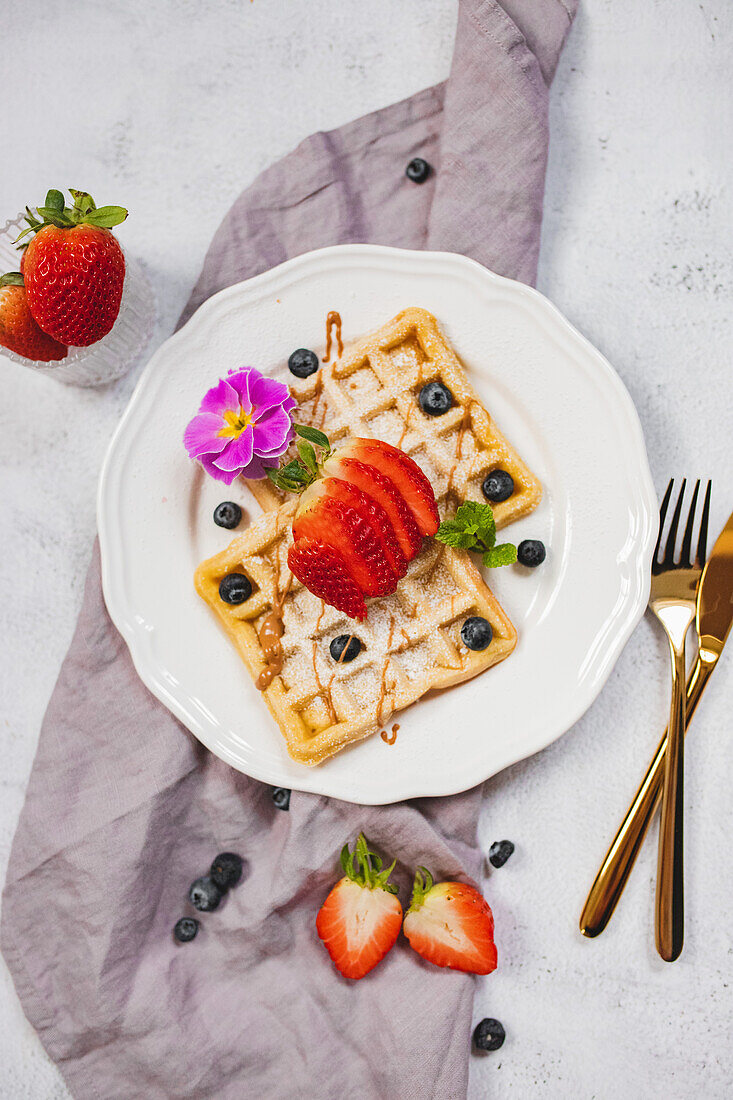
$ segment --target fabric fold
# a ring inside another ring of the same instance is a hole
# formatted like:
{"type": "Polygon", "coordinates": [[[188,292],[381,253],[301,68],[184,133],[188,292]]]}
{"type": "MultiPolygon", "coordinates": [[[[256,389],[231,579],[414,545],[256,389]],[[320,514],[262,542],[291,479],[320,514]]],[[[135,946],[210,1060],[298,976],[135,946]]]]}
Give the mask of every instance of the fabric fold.
{"type": "MultiPolygon", "coordinates": [[[[102,599],[99,554],[95,545],[79,623],[48,708],[12,852],[3,898],[1,945],[25,1012],[77,1098],[94,1098],[311,1097],[321,1100],[458,1097],[466,1094],[474,978],[429,966],[401,941],[378,968],[360,982],[350,983],[335,973],[315,933],[315,914],[336,875],[338,851],[362,828],[375,846],[397,857],[402,901],[408,901],[412,867],[426,863],[440,877],[476,877],[481,870],[475,835],[481,789],[444,799],[419,799],[386,807],[362,807],[294,791],[288,813],[274,807],[269,788],[234,771],[207,752],[143,686],[102,599]],[[203,924],[195,943],[177,947],[170,936],[190,883],[226,848],[246,857],[244,881],[203,924]]],[[[462,252],[507,275],[533,282],[536,272],[547,147],[547,90],[576,4],[556,0],[462,0],[449,80],[329,133],[314,135],[260,176],[237,200],[215,236],[181,323],[212,293],[313,248],[357,241],[462,252]],[[418,154],[434,169],[422,186],[405,179],[405,165],[418,154]]]]}

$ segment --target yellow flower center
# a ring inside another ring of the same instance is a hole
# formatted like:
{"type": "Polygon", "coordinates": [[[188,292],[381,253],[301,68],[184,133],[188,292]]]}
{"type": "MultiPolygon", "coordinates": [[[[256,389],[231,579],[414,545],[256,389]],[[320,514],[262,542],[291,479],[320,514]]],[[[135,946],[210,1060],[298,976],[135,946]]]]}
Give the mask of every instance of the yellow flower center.
{"type": "Polygon", "coordinates": [[[238,414],[231,410],[227,410],[222,414],[227,426],[223,427],[217,434],[221,437],[228,437],[234,439],[238,438],[245,429],[253,424],[253,417],[251,413],[248,413],[240,406],[238,414]]]}

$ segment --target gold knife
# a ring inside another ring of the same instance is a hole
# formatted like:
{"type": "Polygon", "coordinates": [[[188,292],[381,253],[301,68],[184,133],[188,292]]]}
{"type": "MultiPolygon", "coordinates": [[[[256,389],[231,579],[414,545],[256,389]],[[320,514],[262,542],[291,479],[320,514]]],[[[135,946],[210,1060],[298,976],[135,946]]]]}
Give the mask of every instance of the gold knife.
{"type": "MultiPolygon", "coordinates": [[[[580,930],[586,937],[595,937],[604,930],[619,900],[660,800],[663,782],[667,735],[666,730],[652,762],[622,823],[608,851],[589,893],[580,918],[580,930]]],[[[699,640],[699,654],[687,683],[686,729],[690,723],[698,702],[719,658],[733,623],[733,515],[732,513],[704,568],[697,594],[696,623],[699,640]]]]}

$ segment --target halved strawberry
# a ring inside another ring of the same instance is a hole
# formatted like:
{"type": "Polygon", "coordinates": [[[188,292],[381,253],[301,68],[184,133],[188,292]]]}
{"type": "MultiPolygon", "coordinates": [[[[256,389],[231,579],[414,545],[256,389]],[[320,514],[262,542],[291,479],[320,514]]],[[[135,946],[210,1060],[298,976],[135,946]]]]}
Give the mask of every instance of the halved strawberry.
{"type": "Polygon", "coordinates": [[[322,481],[328,495],[352,507],[367,520],[377,536],[384,552],[394,572],[398,578],[405,575],[407,568],[407,562],[397,540],[395,532],[388,515],[380,503],[369,494],[347,480],[337,477],[328,476],[322,481]]]}
{"type": "Polygon", "coordinates": [[[410,509],[393,481],[384,473],[372,466],[353,458],[344,457],[340,449],[328,458],[323,467],[325,475],[344,479],[370,495],[383,507],[390,520],[404,557],[408,562],[416,556],[422,546],[422,537],[410,509]]]}
{"type": "Polygon", "coordinates": [[[402,922],[402,906],[396,896],[397,887],[387,881],[395,864],[383,871],[381,858],[370,851],[364,836],[360,833],[353,853],[345,846],[341,854],[341,863],[345,875],[330,892],[318,914],[316,923],[318,934],[324,943],[336,967],[345,978],[358,979],[364,977],[388,952],[397,940],[402,922]]]}
{"type": "Polygon", "coordinates": [[[410,509],[422,536],[435,535],[440,522],[433,490],[429,480],[413,459],[399,449],[381,440],[356,438],[347,442],[338,452],[341,457],[358,459],[384,473],[394,482],[410,509]]]}
{"type": "Polygon", "coordinates": [[[411,905],[404,919],[403,930],[410,944],[423,958],[436,965],[478,974],[489,974],[497,967],[497,953],[493,937],[494,922],[490,906],[473,886],[457,882],[442,882],[434,885],[432,877],[424,867],[416,872],[411,905]]]}
{"type": "Polygon", "coordinates": [[[380,540],[368,520],[353,507],[329,495],[324,480],[318,480],[303,493],[292,528],[295,542],[305,537],[317,540],[337,550],[345,561],[351,574],[365,596],[378,596],[394,591],[397,578],[382,547],[380,540]]]}
{"type": "Polygon", "coordinates": [[[363,594],[356,582],[343,557],[338,551],[318,540],[302,537],[289,548],[288,565],[293,575],[315,595],[351,618],[362,620],[366,617],[366,607],[363,594]]]}

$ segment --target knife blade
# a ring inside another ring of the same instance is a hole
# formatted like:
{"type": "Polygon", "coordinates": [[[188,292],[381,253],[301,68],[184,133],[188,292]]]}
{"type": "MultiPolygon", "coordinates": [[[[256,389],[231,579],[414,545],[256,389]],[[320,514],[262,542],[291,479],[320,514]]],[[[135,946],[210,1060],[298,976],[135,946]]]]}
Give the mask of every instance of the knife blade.
{"type": "MultiPolygon", "coordinates": [[[[608,851],[589,893],[580,918],[580,931],[586,936],[593,938],[602,932],[613,914],[661,798],[667,742],[666,729],[654,757],[631,805],[608,851]]],[[[697,593],[696,624],[700,642],[699,653],[687,682],[686,730],[689,725],[701,696],[719,658],[733,623],[733,512],[716,542],[702,574],[697,593]]]]}

